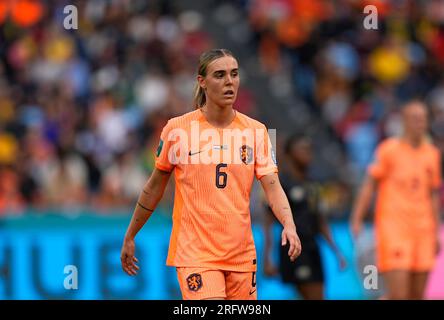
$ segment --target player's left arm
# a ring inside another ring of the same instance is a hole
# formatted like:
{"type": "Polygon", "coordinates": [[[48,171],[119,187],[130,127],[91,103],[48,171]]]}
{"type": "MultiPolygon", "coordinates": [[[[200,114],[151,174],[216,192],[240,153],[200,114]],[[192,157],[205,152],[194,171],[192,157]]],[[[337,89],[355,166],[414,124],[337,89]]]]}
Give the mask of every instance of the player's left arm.
{"type": "Polygon", "coordinates": [[[431,194],[432,208],[435,221],[436,235],[436,244],[437,242],[436,253],[438,254],[441,248],[440,237],[440,228],[441,218],[440,216],[441,212],[440,197],[440,193],[442,182],[441,153],[438,151],[436,151],[434,161],[431,190],[431,194]]]}
{"type": "Polygon", "coordinates": [[[440,190],[436,188],[432,190],[431,195],[433,211],[434,217],[436,222],[436,228],[437,254],[439,253],[441,248],[440,237],[440,225],[441,221],[440,212],[441,208],[440,203],[440,190]]]}
{"type": "Polygon", "coordinates": [[[347,263],[345,259],[337,245],[332,235],[330,226],[329,225],[326,217],[320,213],[318,213],[318,215],[319,231],[327,242],[334,252],[339,262],[340,269],[343,270],[347,267],[347,263]]]}
{"type": "Polygon", "coordinates": [[[321,203],[322,199],[319,187],[317,187],[314,189],[315,191],[316,207],[315,211],[318,224],[318,232],[322,235],[333,251],[338,259],[340,270],[345,270],[347,263],[339,248],[336,243],[332,234],[331,229],[328,222],[327,215],[326,211],[322,207],[321,203]]]}
{"type": "Polygon", "coordinates": [[[301,249],[301,245],[300,240],[297,234],[296,228],[290,206],[287,198],[279,180],[277,173],[271,173],[260,178],[261,185],[264,190],[267,200],[272,211],[275,216],[283,226],[281,246],[286,246],[288,241],[290,247],[288,253],[291,261],[293,261],[300,255],[301,249]]]}

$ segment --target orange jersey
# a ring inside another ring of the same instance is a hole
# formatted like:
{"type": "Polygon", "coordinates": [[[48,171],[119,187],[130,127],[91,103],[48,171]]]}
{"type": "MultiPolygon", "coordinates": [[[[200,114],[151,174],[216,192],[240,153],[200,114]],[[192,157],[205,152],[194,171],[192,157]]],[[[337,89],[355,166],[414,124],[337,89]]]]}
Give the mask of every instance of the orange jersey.
{"type": "Polygon", "coordinates": [[[167,265],[179,267],[202,267],[244,272],[256,271],[256,252],[252,234],[249,206],[251,189],[255,175],[258,180],[265,175],[278,172],[267,131],[263,124],[238,112],[230,125],[222,129],[215,128],[207,122],[201,110],[198,109],[168,121],[162,132],[159,146],[156,157],[156,168],[165,171],[174,171],[176,185],[173,214],[173,225],[168,254],[167,265]],[[253,130],[259,133],[249,137],[231,138],[229,134],[253,130]]]}
{"type": "Polygon", "coordinates": [[[429,142],[424,142],[417,148],[398,138],[389,138],[381,143],[376,150],[376,159],[369,167],[368,174],[378,181],[378,190],[375,221],[377,229],[386,234],[394,234],[396,230],[406,235],[415,236],[415,231],[433,231],[436,226],[433,212],[431,194],[432,190],[441,187],[441,162],[439,150],[429,142]]]}

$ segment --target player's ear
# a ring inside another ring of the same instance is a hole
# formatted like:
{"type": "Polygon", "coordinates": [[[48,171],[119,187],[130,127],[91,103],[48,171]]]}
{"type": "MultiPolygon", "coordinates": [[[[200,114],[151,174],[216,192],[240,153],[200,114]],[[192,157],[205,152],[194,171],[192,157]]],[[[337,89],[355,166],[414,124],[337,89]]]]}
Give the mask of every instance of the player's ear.
{"type": "Polygon", "coordinates": [[[206,89],[206,84],[205,77],[201,75],[198,75],[197,77],[197,81],[200,87],[204,90],[206,89]]]}

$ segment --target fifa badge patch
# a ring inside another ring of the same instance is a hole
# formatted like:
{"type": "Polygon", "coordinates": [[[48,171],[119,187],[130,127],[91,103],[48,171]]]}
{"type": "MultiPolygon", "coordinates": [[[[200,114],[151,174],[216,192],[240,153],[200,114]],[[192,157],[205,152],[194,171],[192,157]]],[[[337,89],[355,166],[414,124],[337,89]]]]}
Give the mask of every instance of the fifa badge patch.
{"type": "Polygon", "coordinates": [[[240,152],[240,156],[241,160],[244,164],[248,164],[252,162],[253,158],[253,149],[250,147],[246,145],[242,145],[239,150],[240,152]]]}
{"type": "Polygon", "coordinates": [[[158,146],[156,154],[156,155],[158,158],[160,154],[163,147],[163,140],[161,139],[158,146]]]}
{"type": "Polygon", "coordinates": [[[197,291],[201,288],[203,284],[201,275],[197,273],[193,273],[188,276],[186,280],[187,280],[187,283],[189,290],[193,291],[197,291]]]}

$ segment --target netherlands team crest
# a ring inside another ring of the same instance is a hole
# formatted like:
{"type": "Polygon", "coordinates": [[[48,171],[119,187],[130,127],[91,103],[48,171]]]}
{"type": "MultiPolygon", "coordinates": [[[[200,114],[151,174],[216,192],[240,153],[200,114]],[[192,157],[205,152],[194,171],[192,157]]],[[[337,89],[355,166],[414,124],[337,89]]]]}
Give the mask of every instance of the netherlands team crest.
{"type": "Polygon", "coordinates": [[[239,150],[240,152],[240,157],[242,161],[244,164],[248,164],[252,162],[253,158],[253,149],[250,147],[246,145],[242,145],[239,150]]]}
{"type": "Polygon", "coordinates": [[[202,278],[200,274],[198,273],[193,273],[188,276],[186,280],[187,282],[188,288],[192,291],[198,291],[202,286],[202,278]]]}

